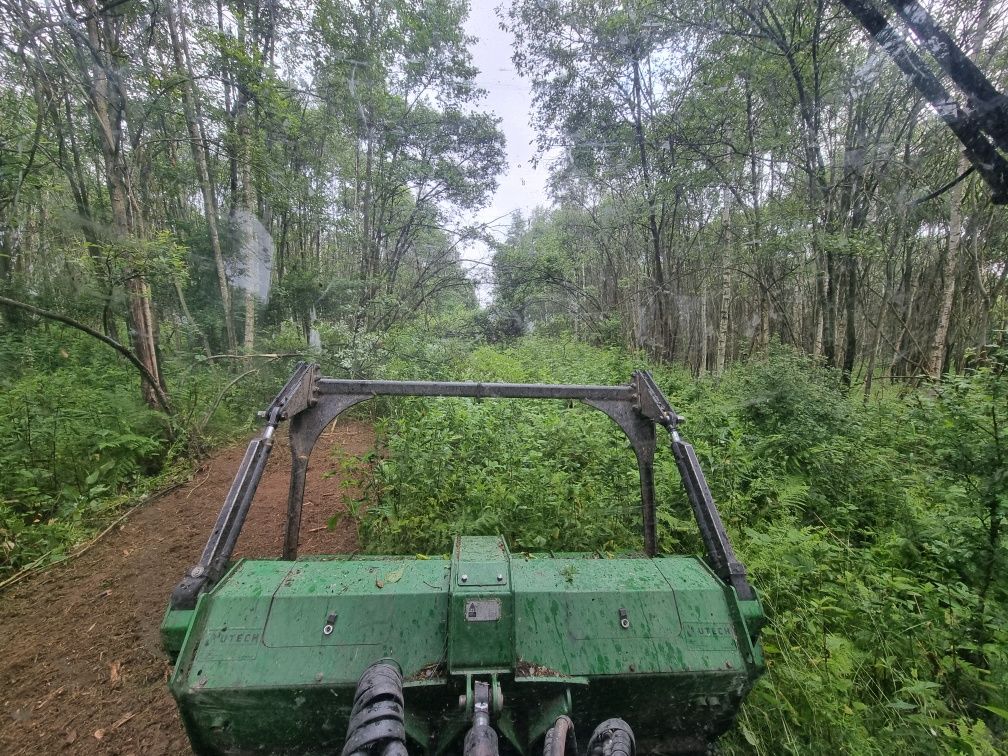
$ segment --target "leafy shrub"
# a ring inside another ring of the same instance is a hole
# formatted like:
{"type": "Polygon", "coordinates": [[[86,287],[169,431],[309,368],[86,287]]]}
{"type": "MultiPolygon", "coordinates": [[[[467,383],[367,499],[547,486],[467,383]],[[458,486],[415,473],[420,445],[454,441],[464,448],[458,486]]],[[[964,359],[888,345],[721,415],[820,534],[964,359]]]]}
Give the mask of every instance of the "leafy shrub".
{"type": "Polygon", "coordinates": [[[137,390],[123,391],[122,386],[136,385],[132,368],[117,361],[106,348],[76,335],[38,330],[22,338],[8,337],[0,340],[0,361],[8,367],[0,393],[0,541],[3,545],[3,561],[0,567],[10,570],[64,548],[86,531],[86,524],[98,518],[125,491],[160,470],[169,446],[163,417],[143,406],[137,390]]]}

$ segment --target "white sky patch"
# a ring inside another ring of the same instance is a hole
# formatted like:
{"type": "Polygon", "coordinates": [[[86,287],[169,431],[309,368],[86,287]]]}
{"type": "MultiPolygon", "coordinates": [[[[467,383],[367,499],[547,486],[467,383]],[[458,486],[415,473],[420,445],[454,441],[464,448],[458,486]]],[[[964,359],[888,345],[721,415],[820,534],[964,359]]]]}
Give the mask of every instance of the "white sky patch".
{"type": "MultiPolygon", "coordinates": [[[[498,187],[488,206],[475,215],[474,221],[487,224],[497,238],[503,239],[510,224],[512,212],[519,210],[528,215],[534,207],[549,205],[547,190],[548,168],[545,161],[536,168],[531,165],[535,154],[535,132],[530,123],[532,108],[530,83],[518,75],[512,64],[512,35],[500,29],[494,7],[500,0],[472,0],[470,15],[465,24],[465,34],[477,37],[478,41],[469,47],[475,65],[480,71],[476,83],[488,92],[479,109],[491,111],[501,119],[500,127],[506,138],[507,166],[504,173],[498,176],[498,187]]],[[[471,276],[480,282],[478,286],[479,302],[484,305],[490,301],[492,284],[488,279],[488,268],[479,262],[488,263],[491,255],[488,246],[476,242],[465,254],[466,258],[477,262],[465,263],[471,276]]]]}

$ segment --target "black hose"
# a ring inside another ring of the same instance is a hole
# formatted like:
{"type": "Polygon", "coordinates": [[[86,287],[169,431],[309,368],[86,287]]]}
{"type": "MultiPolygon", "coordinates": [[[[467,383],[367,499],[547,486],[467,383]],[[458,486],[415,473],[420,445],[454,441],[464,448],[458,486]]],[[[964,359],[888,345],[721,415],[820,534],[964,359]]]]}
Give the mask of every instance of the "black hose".
{"type": "Polygon", "coordinates": [[[556,721],[553,727],[549,729],[545,737],[543,751],[543,756],[577,756],[578,753],[573,723],[568,716],[562,715],[556,721]]]}
{"type": "Polygon", "coordinates": [[[587,749],[587,756],[635,756],[635,741],[632,729],[623,719],[613,718],[604,721],[595,729],[589,741],[587,749]]]}
{"type": "Polygon", "coordinates": [[[387,660],[374,663],[366,669],[359,679],[341,756],[406,756],[404,717],[404,703],[402,691],[402,673],[397,663],[387,660]]]}
{"type": "Polygon", "coordinates": [[[473,685],[473,723],[464,740],[463,752],[464,756],[498,756],[498,737],[496,731],[490,726],[490,701],[489,684],[482,681],[476,681],[473,685]]]}

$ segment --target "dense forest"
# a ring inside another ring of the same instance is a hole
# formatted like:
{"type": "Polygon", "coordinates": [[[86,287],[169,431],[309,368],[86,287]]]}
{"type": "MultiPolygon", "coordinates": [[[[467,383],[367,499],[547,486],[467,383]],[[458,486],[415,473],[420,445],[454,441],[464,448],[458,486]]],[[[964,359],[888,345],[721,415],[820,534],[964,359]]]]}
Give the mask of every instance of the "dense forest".
{"type": "MultiPolygon", "coordinates": [[[[856,22],[838,5],[823,2],[637,3],[607,14],[587,3],[515,3],[504,20],[517,39],[515,62],[533,82],[540,147],[552,159],[554,206],[526,219],[516,218],[506,245],[495,259],[500,302],[521,324],[563,316],[584,336],[617,340],[705,373],[780,340],[843,370],[847,382],[910,378],[962,368],[965,352],[987,342],[992,328],[1004,328],[1005,212],[990,203],[983,182],[964,182],[931,196],[967,168],[954,139],[888,58],[861,37],[856,22]]],[[[943,20],[988,70],[1004,70],[1004,18],[987,2],[942,8],[943,20]]]]}
{"type": "MultiPolygon", "coordinates": [[[[684,415],[731,534],[769,611],[764,641],[769,667],[723,748],[737,753],[997,753],[1008,747],[1008,292],[1008,218],[939,116],[841,4],[816,0],[506,0],[497,8],[488,0],[221,0],[205,5],[184,0],[0,0],[0,584],[59,562],[138,497],[189,473],[197,459],[245,434],[297,359],[313,360],[335,376],[620,383],[647,366],[684,415]],[[549,173],[549,198],[533,211],[510,213],[505,234],[479,220],[508,164],[500,116],[487,109],[465,24],[471,14],[493,14],[510,41],[514,68],[531,89],[539,168],[549,173]]],[[[352,518],[368,551],[439,553],[455,532],[504,533],[516,549],[636,549],[632,457],[603,416],[560,422],[562,408],[411,402],[374,409],[380,447],[366,460],[331,460],[365,492],[352,518]]],[[[937,0],[925,4],[1001,92],[1008,87],[1008,13],[994,1],[937,0]]],[[[658,455],[662,548],[693,553],[699,548],[672,462],[658,455]]]]}

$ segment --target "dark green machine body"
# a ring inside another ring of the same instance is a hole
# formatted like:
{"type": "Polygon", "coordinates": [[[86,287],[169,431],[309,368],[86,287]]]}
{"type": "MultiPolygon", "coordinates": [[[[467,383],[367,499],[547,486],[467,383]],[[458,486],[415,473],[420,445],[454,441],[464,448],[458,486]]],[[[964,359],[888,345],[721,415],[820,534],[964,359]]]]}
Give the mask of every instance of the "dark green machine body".
{"type": "Polygon", "coordinates": [[[450,560],[395,557],[240,561],[213,590],[201,596],[195,611],[168,611],[163,628],[165,647],[178,658],[170,684],[196,751],[209,753],[283,752],[336,753],[342,745],[356,682],[365,668],[378,658],[393,658],[403,670],[407,733],[414,749],[435,751],[449,749],[468,726],[468,714],[458,700],[467,693],[467,676],[496,680],[504,700],[497,728],[515,751],[530,752],[559,714],[570,713],[575,721],[595,722],[617,713],[633,725],[640,739],[665,752],[691,749],[728,729],[743,698],[762,669],[761,653],[752,640],[763,619],[758,600],[742,601],[698,559],[690,557],[598,558],[591,555],[511,556],[502,538],[458,538],[450,560]]]}
{"type": "Polygon", "coordinates": [[[602,386],[341,380],[320,377],[317,366],[301,364],[265,412],[266,429],[251,442],[200,559],[175,587],[162,627],[163,644],[175,667],[169,683],[195,751],[207,754],[341,754],[345,756],[405,756],[409,753],[459,753],[476,756],[510,753],[576,756],[575,731],[599,723],[588,742],[588,755],[701,752],[732,724],[742,701],[764,668],[757,638],[764,619],[759,600],[733,550],[692,447],[678,435],[679,418],[647,372],[637,372],[626,386],[602,386]],[[610,559],[596,554],[511,554],[502,537],[458,537],[446,558],[347,556],[297,558],[307,461],[320,434],[346,409],[379,395],[578,400],[608,415],[624,431],[638,462],[644,552],[610,559]],[[272,447],[275,428],[284,420],[290,423],[291,475],[283,558],[232,562],[231,557],[272,447]],[[653,476],[657,426],[664,427],[706,551],[704,557],[660,555],[653,476]]]}

